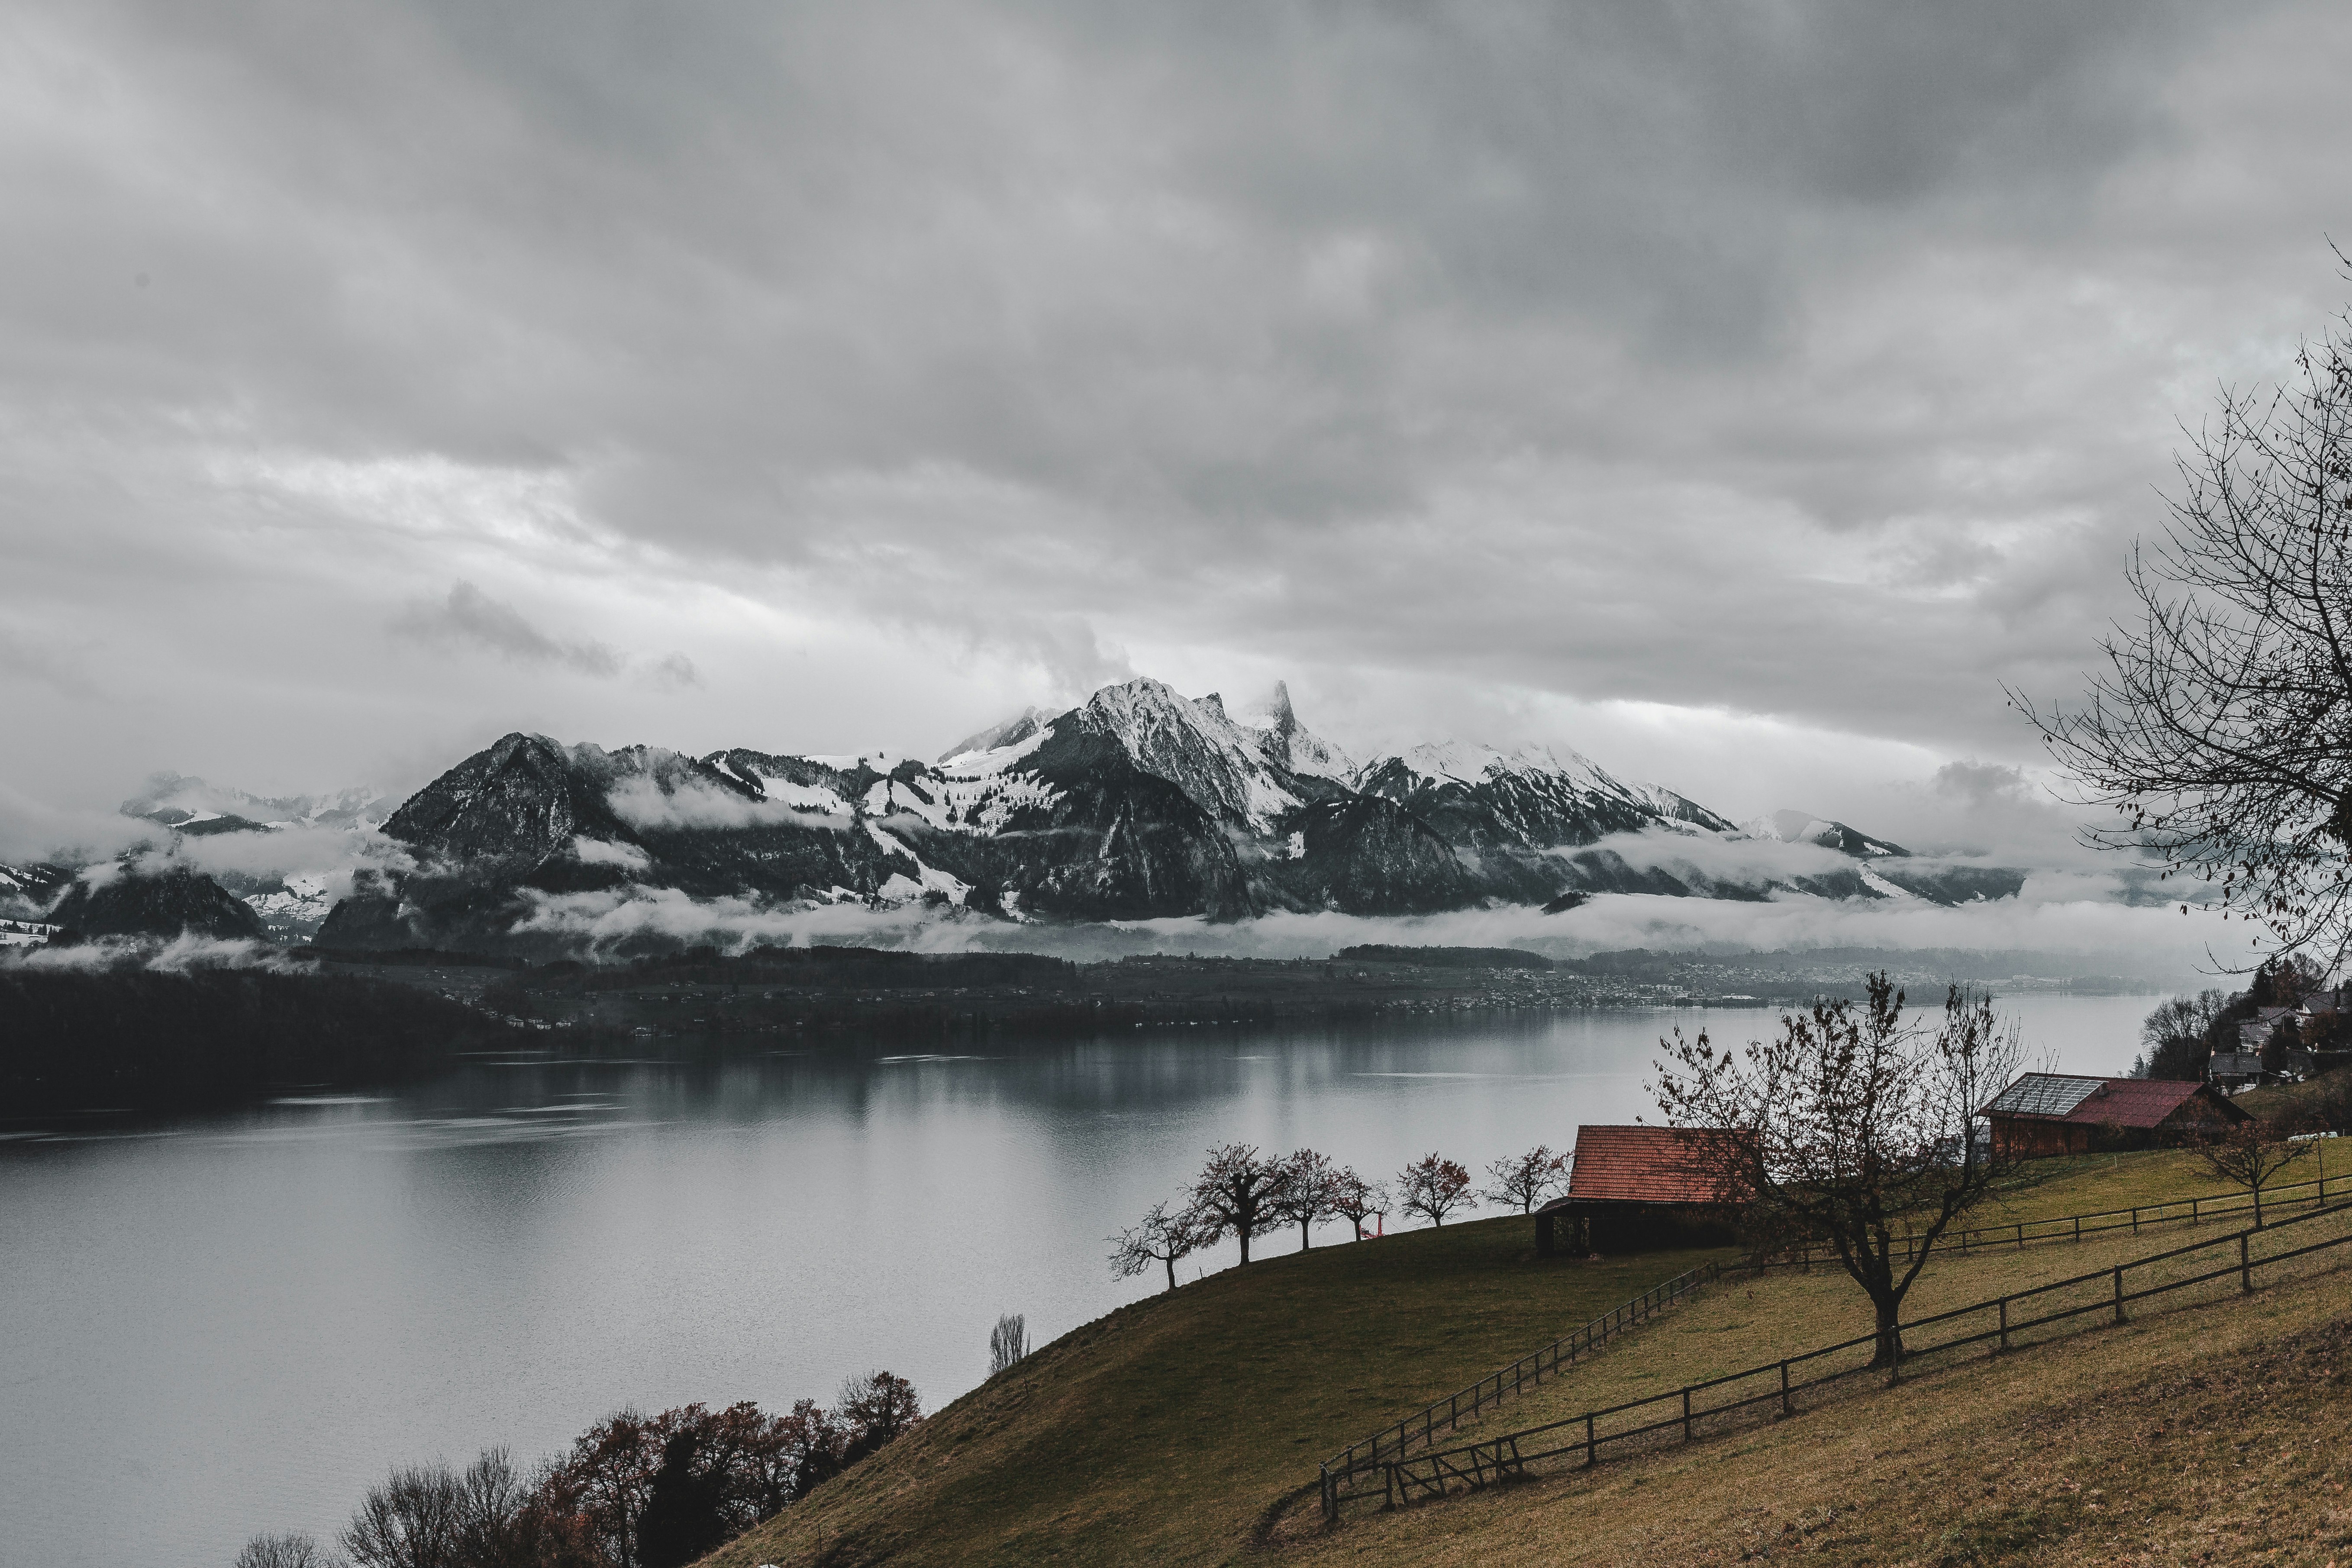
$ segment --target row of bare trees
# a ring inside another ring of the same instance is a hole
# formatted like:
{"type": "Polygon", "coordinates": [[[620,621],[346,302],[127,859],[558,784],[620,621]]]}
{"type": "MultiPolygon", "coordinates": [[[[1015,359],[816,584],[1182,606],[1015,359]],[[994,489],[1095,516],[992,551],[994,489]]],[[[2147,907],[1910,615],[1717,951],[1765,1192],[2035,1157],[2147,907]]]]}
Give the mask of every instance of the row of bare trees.
{"type": "Polygon", "coordinates": [[[650,1415],[623,1410],[581,1436],[568,1452],[526,1474],[502,1448],[488,1451],[462,1471],[443,1463],[399,1468],[369,1492],[339,1539],[340,1553],[306,1535],[259,1535],[247,1544],[234,1568],[681,1568],[797,1500],[812,1489],[902,1436],[922,1418],[919,1400],[908,1380],[881,1370],[846,1382],[830,1410],[803,1398],[784,1415],[771,1415],[749,1401],[714,1411],[698,1403],[650,1415]]]}
{"type": "Polygon", "coordinates": [[[1475,1207],[1481,1198],[1527,1214],[1564,1186],[1570,1158],[1543,1145],[1487,1166],[1492,1187],[1474,1193],[1471,1174],[1463,1164],[1433,1152],[1405,1165],[1391,1182],[1369,1179],[1310,1148],[1275,1157],[1252,1145],[1234,1143],[1212,1149],[1199,1175],[1180,1199],[1154,1204],[1139,1224],[1111,1238],[1113,1276],[1124,1279],[1162,1267],[1169,1289],[1176,1288],[1176,1262],[1230,1237],[1238,1241],[1242,1264],[1248,1264],[1252,1239],[1292,1223],[1299,1227],[1301,1251],[1308,1249],[1314,1225],[1345,1218],[1361,1241],[1367,1220],[1398,1211],[1442,1226],[1452,1214],[1475,1207]]]}

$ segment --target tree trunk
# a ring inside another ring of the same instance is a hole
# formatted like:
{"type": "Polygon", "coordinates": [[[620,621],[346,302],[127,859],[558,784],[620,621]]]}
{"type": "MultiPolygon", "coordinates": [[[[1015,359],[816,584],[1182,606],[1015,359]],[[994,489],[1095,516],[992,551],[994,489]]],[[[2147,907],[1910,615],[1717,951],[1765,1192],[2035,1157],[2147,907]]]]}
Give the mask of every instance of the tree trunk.
{"type": "Polygon", "coordinates": [[[1301,1248],[1302,1252],[1309,1249],[1311,1245],[1309,1231],[1310,1220],[1303,1218],[1300,1222],[1301,1226],[1301,1248]]]}
{"type": "Polygon", "coordinates": [[[1175,1257],[1171,1254],[1165,1258],[1168,1280],[1167,1289],[1172,1292],[1177,1287],[1176,1278],[1174,1272],[1175,1257]]]}
{"type": "Polygon", "coordinates": [[[2262,1228],[2263,1224],[2262,1207],[2262,1184],[2258,1178],[2252,1184],[2252,1192],[2254,1214],[2254,1228],[2262,1228]]]}
{"type": "Polygon", "coordinates": [[[1903,1352],[1899,1329],[1900,1299],[1874,1298],[1875,1320],[1875,1344],[1872,1367],[1894,1371],[1898,1365],[1903,1352]]]}
{"type": "Polygon", "coordinates": [[[1237,1226],[1236,1230],[1240,1251],[1240,1264],[1245,1267],[1249,1260],[1249,1251],[1250,1235],[1246,1226],[1237,1226]]]}

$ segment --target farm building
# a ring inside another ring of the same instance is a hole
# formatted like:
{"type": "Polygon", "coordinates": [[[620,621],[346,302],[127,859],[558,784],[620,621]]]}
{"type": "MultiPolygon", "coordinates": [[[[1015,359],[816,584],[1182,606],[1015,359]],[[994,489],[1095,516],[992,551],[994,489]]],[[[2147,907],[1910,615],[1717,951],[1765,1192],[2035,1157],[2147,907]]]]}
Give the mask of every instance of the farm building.
{"type": "Polygon", "coordinates": [[[2250,1119],[2248,1113],[2204,1082],[2026,1073],[1983,1107],[1996,1149],[2006,1158],[2026,1158],[2109,1150],[2177,1146],[2250,1119]]]}
{"type": "Polygon", "coordinates": [[[1727,1194],[1722,1132],[1643,1126],[1587,1126],[1579,1127],[1568,1194],[1538,1210],[1537,1249],[1539,1257],[1575,1249],[1612,1255],[1661,1247],[1716,1244],[1731,1240],[1738,1205],[1727,1194]]]}

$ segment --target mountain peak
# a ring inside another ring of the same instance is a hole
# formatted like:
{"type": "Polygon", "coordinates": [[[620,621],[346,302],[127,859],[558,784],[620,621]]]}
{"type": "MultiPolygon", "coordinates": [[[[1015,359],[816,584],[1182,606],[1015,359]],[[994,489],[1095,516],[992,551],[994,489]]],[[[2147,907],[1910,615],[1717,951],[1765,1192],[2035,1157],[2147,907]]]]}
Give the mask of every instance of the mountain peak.
{"type": "Polygon", "coordinates": [[[1277,680],[1268,698],[1244,710],[1238,717],[1240,721],[1252,727],[1269,730],[1286,736],[1299,728],[1285,680],[1277,680]]]}
{"type": "Polygon", "coordinates": [[[1274,819],[1301,802],[1269,766],[1271,763],[1288,774],[1287,757],[1272,758],[1262,732],[1238,727],[1225,714],[1221,701],[1188,700],[1160,681],[1141,678],[1097,690],[1075,715],[1079,726],[1116,741],[1139,767],[1175,784],[1204,809],[1222,819],[1262,832],[1269,830],[1274,819]]]}
{"type": "Polygon", "coordinates": [[[1807,843],[1835,850],[1858,858],[1909,858],[1910,851],[1890,841],[1876,839],[1836,820],[1822,818],[1804,811],[1781,809],[1741,825],[1741,830],[1751,837],[1790,843],[1807,843]]]}
{"type": "Polygon", "coordinates": [[[1277,679],[1269,697],[1243,710],[1235,721],[1265,736],[1266,750],[1275,762],[1299,774],[1347,784],[1358,771],[1357,765],[1341,748],[1310,732],[1298,721],[1286,682],[1277,679]]]}
{"type": "Polygon", "coordinates": [[[1507,774],[1557,775],[1581,788],[1630,801],[1637,798],[1635,793],[1573,749],[1561,752],[1542,744],[1528,743],[1509,752],[1479,742],[1451,741],[1418,745],[1402,754],[1405,766],[1435,783],[1453,782],[1474,786],[1507,774]]]}

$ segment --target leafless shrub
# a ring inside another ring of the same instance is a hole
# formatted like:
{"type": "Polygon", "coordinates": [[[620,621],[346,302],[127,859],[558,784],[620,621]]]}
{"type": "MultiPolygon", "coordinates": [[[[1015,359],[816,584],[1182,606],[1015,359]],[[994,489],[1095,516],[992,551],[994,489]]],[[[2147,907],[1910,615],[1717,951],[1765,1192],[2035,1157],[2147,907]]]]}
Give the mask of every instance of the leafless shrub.
{"type": "Polygon", "coordinates": [[[1021,1314],[1003,1314],[997,1321],[990,1335],[990,1375],[993,1376],[1007,1370],[1029,1353],[1025,1327],[1025,1317],[1021,1314]]]}

